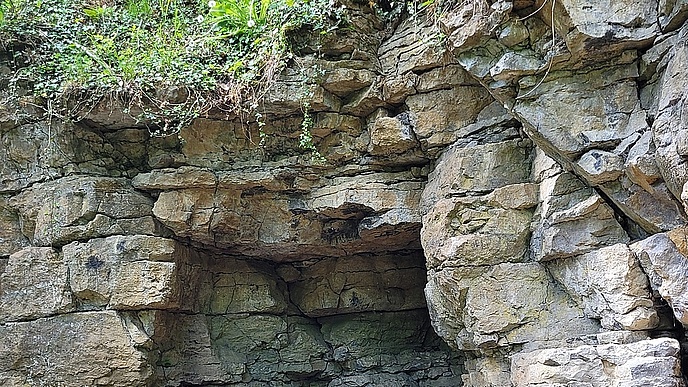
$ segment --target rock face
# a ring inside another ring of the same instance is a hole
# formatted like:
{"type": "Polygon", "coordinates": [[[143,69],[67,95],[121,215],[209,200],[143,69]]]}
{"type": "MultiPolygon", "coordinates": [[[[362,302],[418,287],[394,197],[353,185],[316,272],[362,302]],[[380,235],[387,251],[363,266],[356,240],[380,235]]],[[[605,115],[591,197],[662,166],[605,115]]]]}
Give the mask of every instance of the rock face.
{"type": "MultiPolygon", "coordinates": [[[[343,2],[353,25],[300,52],[302,64],[321,69],[319,78],[304,81],[298,69],[287,68],[263,102],[264,126],[220,114],[200,118],[173,137],[151,137],[145,127],[127,117],[115,102],[102,103],[79,123],[47,116],[29,100],[0,87],[0,379],[8,386],[496,386],[685,386],[688,315],[688,168],[688,3],[684,1],[480,1],[458,3],[430,17],[402,17],[386,27],[368,4],[343,2]],[[323,160],[318,161],[298,145],[303,89],[312,94],[313,140],[323,160]],[[439,26],[445,45],[427,33],[439,26]]],[[[9,53],[0,51],[0,86],[17,68],[9,53]]]]}
{"type": "Polygon", "coordinates": [[[682,386],[682,377],[677,356],[680,349],[675,340],[664,338],[651,340],[644,340],[628,344],[612,344],[584,345],[567,350],[547,349],[520,353],[514,357],[512,364],[513,369],[512,380],[514,386],[529,386],[555,382],[561,385],[571,385],[580,384],[594,386],[622,385],[627,386],[682,386]]]}

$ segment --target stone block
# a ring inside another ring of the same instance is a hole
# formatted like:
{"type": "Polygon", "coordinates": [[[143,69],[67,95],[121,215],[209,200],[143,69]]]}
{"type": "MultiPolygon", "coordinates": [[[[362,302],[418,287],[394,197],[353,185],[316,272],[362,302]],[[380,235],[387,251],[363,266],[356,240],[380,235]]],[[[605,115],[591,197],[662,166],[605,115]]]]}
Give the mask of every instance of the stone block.
{"type": "Polygon", "coordinates": [[[64,259],[70,270],[69,280],[72,291],[81,304],[97,307],[107,307],[113,309],[157,309],[176,308],[180,307],[180,288],[177,270],[180,262],[187,258],[185,248],[170,239],[145,236],[113,236],[102,239],[93,239],[87,242],[74,242],[63,247],[64,259]]]}
{"type": "Polygon", "coordinates": [[[662,387],[670,386],[679,387],[684,385],[680,371],[679,344],[674,338],[659,338],[626,344],[587,345],[569,348],[555,348],[518,353],[512,357],[511,368],[512,374],[511,381],[515,387],[546,385],[584,385],[594,387],[603,387],[615,385],[631,386],[662,387]]]}
{"type": "Polygon", "coordinates": [[[658,292],[670,305],[677,320],[683,324],[688,326],[688,284],[685,280],[688,275],[688,259],[685,255],[688,251],[677,246],[685,247],[686,233],[685,229],[678,229],[672,232],[656,234],[638,242],[631,244],[630,248],[634,251],[649,279],[652,289],[658,292]]]}
{"type": "Polygon", "coordinates": [[[627,242],[629,238],[626,232],[616,219],[613,210],[596,192],[586,187],[573,175],[569,173],[562,173],[543,180],[540,185],[540,204],[536,212],[538,223],[534,228],[531,248],[535,256],[540,261],[570,257],[621,242],[627,242]]]}
{"type": "Polygon", "coordinates": [[[591,150],[584,154],[577,163],[583,173],[585,179],[589,184],[596,185],[615,180],[622,175],[624,166],[622,158],[610,152],[595,150],[591,150]]]}
{"type": "Polygon", "coordinates": [[[24,224],[24,233],[40,246],[63,245],[75,240],[103,237],[116,234],[155,234],[157,230],[151,212],[153,203],[150,198],[136,191],[123,179],[92,177],[67,177],[54,181],[36,185],[13,198],[11,203],[18,211],[24,224]]]}
{"type": "Polygon", "coordinates": [[[544,267],[537,263],[504,263],[493,266],[470,266],[450,268],[429,272],[425,293],[433,326],[443,340],[461,350],[490,352],[497,348],[508,348],[514,345],[530,342],[562,340],[595,332],[600,328],[595,322],[583,316],[583,311],[571,303],[569,296],[558,290],[544,267]],[[560,330],[560,321],[567,321],[567,330],[560,330]]]}
{"type": "Polygon", "coordinates": [[[484,88],[477,86],[462,86],[454,88],[409,96],[406,100],[410,113],[414,117],[416,124],[414,128],[415,135],[420,139],[425,139],[438,132],[455,130],[474,122],[481,110],[492,102],[484,88]]]}
{"type": "Polygon", "coordinates": [[[603,328],[613,330],[647,330],[655,328],[660,321],[654,309],[648,281],[635,255],[625,244],[617,244],[571,258],[551,261],[546,264],[549,271],[585,312],[587,317],[600,319],[603,328]]]}
{"type": "Polygon", "coordinates": [[[0,322],[30,320],[62,313],[70,312],[75,308],[69,286],[69,275],[68,268],[63,261],[61,256],[50,247],[28,247],[11,255],[3,272],[0,276],[0,322]]]}
{"type": "Polygon", "coordinates": [[[0,378],[7,387],[32,385],[51,386],[103,386],[122,387],[151,385],[153,370],[142,352],[135,348],[130,335],[146,334],[131,325],[125,325],[115,311],[97,312],[72,313],[25,322],[8,323],[0,326],[0,378]],[[128,329],[137,329],[135,333],[128,329]]]}
{"type": "Polygon", "coordinates": [[[532,210],[503,209],[489,205],[485,197],[465,197],[439,200],[423,218],[424,227],[421,231],[421,240],[429,268],[483,265],[490,265],[506,262],[521,262],[526,258],[531,234],[532,210]]]}
{"type": "Polygon", "coordinates": [[[425,280],[425,270],[420,264],[418,255],[400,255],[378,256],[373,263],[365,256],[346,257],[335,260],[324,260],[301,269],[299,278],[289,284],[291,301],[307,316],[317,317],[372,310],[381,311],[407,310],[425,308],[425,302],[422,291],[425,280]]]}
{"type": "Polygon", "coordinates": [[[423,193],[421,207],[424,211],[432,206],[436,201],[449,196],[463,195],[470,192],[474,194],[484,194],[497,188],[512,184],[529,182],[531,155],[529,145],[513,140],[496,143],[491,143],[472,147],[452,146],[438,159],[434,170],[428,177],[428,183],[423,193]]]}
{"type": "Polygon", "coordinates": [[[209,314],[266,313],[277,314],[285,312],[287,305],[282,290],[270,275],[254,268],[246,263],[239,261],[233,266],[231,271],[225,269],[218,273],[214,274],[209,314]]]}
{"type": "Polygon", "coordinates": [[[375,120],[370,127],[370,139],[369,152],[374,155],[386,155],[402,153],[410,150],[417,146],[418,144],[413,133],[414,122],[408,114],[403,113],[395,117],[380,117],[375,120]]]}
{"type": "Polygon", "coordinates": [[[7,197],[0,196],[0,256],[7,256],[20,250],[28,245],[29,241],[23,233],[20,223],[20,219],[16,211],[9,206],[7,197]]]}

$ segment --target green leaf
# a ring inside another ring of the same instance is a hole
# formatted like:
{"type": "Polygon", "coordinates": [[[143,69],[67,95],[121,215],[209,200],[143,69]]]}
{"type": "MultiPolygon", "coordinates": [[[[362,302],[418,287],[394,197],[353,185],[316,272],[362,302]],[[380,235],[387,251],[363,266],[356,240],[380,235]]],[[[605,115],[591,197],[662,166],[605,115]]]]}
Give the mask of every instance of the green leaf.
{"type": "Polygon", "coordinates": [[[93,19],[97,19],[101,17],[103,13],[103,9],[99,7],[95,8],[84,8],[83,11],[87,16],[93,19]]]}

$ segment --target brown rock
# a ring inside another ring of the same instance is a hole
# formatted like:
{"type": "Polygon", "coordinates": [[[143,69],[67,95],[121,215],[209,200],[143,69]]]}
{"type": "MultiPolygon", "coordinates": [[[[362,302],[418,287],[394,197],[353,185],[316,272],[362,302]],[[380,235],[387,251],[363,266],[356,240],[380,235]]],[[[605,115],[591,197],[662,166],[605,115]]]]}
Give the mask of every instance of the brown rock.
{"type": "Polygon", "coordinates": [[[135,348],[130,335],[143,333],[128,331],[133,326],[125,326],[116,312],[111,311],[66,314],[27,322],[8,323],[0,326],[0,373],[0,379],[8,386],[22,386],[33,383],[52,386],[71,385],[104,385],[116,387],[124,387],[134,385],[145,386],[150,382],[152,370],[143,353],[135,348]]]}
{"type": "Polygon", "coordinates": [[[401,153],[412,149],[418,144],[413,133],[414,123],[409,115],[403,113],[395,117],[378,117],[372,124],[370,128],[370,138],[369,152],[374,155],[387,155],[401,153]]]}
{"type": "Polygon", "coordinates": [[[350,93],[372,84],[376,77],[376,75],[371,71],[363,69],[358,70],[346,68],[335,68],[324,75],[322,86],[327,90],[338,96],[344,96],[350,93]]]}
{"type": "Polygon", "coordinates": [[[35,243],[43,246],[62,245],[75,240],[119,234],[144,234],[151,235],[157,233],[156,226],[151,216],[152,200],[146,196],[133,190],[126,180],[94,177],[68,177],[54,181],[36,185],[11,199],[11,205],[17,208],[24,225],[24,234],[32,238],[35,243]]]}
{"type": "Polygon", "coordinates": [[[177,267],[182,259],[187,258],[185,248],[168,239],[145,236],[114,236],[102,239],[93,239],[85,243],[75,242],[63,247],[64,259],[70,270],[69,281],[72,291],[81,304],[114,309],[155,309],[177,308],[182,304],[177,267]]]}
{"type": "Polygon", "coordinates": [[[72,311],[75,307],[70,290],[68,269],[59,255],[51,248],[40,248],[30,247],[11,255],[3,272],[0,276],[0,322],[28,320],[72,311]]]}

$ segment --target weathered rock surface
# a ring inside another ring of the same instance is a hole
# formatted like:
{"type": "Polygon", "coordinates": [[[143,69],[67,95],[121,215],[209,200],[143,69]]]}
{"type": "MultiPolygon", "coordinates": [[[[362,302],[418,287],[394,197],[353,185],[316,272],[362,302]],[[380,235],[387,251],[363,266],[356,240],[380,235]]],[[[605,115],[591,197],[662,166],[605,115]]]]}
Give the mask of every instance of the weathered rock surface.
{"type": "Polygon", "coordinates": [[[619,242],[628,242],[629,239],[626,232],[618,222],[611,207],[595,191],[588,187],[580,180],[570,173],[560,173],[542,180],[539,185],[540,189],[539,195],[541,202],[536,212],[537,227],[531,241],[531,248],[537,260],[542,261],[570,257],[619,242]]]}
{"type": "Polygon", "coordinates": [[[145,335],[135,326],[122,324],[120,317],[113,311],[65,314],[26,322],[15,322],[3,324],[0,328],[0,351],[4,354],[0,359],[0,377],[6,386],[42,385],[49,386],[86,385],[129,386],[150,386],[153,371],[144,354],[136,348],[140,344],[131,339],[137,335],[145,335]]]}
{"type": "Polygon", "coordinates": [[[688,299],[686,299],[686,282],[681,279],[685,277],[688,259],[687,255],[685,229],[679,229],[667,234],[663,233],[654,235],[642,241],[634,243],[630,246],[637,254],[641,264],[649,279],[653,290],[657,291],[670,305],[677,320],[684,325],[688,324],[688,299]]]}
{"type": "Polygon", "coordinates": [[[8,53],[0,53],[0,379],[8,386],[213,386],[554,386],[685,386],[688,317],[688,215],[688,96],[687,1],[481,0],[440,9],[440,3],[386,24],[367,3],[344,3],[352,27],[318,37],[296,36],[300,67],[286,69],[260,105],[263,126],[226,113],[212,112],[170,137],[154,137],[114,100],[101,102],[78,123],[48,118],[27,96],[12,95],[4,86],[15,69],[8,53]],[[304,95],[310,95],[313,140],[320,158],[299,147],[304,95]]]}
{"type": "Polygon", "coordinates": [[[66,177],[62,179],[36,185],[13,197],[10,203],[20,214],[23,234],[39,246],[63,245],[74,240],[86,240],[90,238],[120,234],[134,234],[153,235],[158,232],[155,221],[152,216],[152,202],[150,198],[133,190],[127,180],[95,177],[66,177]]]}
{"type": "Polygon", "coordinates": [[[650,340],[644,340],[629,344],[586,345],[572,348],[548,349],[520,353],[513,357],[511,365],[513,386],[536,386],[544,384],[567,385],[608,386],[616,385],[631,386],[684,386],[677,356],[680,349],[677,340],[666,338],[650,340]]]}
{"type": "Polygon", "coordinates": [[[597,332],[598,324],[584,317],[582,311],[573,305],[568,295],[557,289],[549,275],[539,263],[504,263],[490,267],[469,267],[445,269],[436,273],[431,273],[426,290],[431,317],[439,335],[461,350],[490,350],[535,341],[549,341],[562,340],[569,335],[582,335],[597,332]],[[568,330],[562,331],[558,325],[562,321],[566,322],[568,330]]]}
{"type": "Polygon", "coordinates": [[[602,327],[606,329],[645,330],[655,328],[660,322],[651,300],[648,280],[635,256],[625,244],[615,244],[574,258],[553,261],[547,265],[548,270],[583,309],[587,317],[601,320],[602,327]]]}
{"type": "Polygon", "coordinates": [[[7,256],[21,249],[29,244],[29,240],[22,234],[21,229],[20,219],[16,211],[11,208],[7,202],[8,197],[1,196],[0,199],[0,256],[7,256]]]}
{"type": "Polygon", "coordinates": [[[186,249],[169,239],[139,235],[130,237],[122,236],[115,236],[102,239],[92,239],[85,243],[73,242],[63,248],[64,261],[69,270],[69,282],[71,290],[82,307],[106,307],[114,309],[160,309],[179,308],[183,298],[181,292],[177,270],[181,260],[188,260],[186,249]]]}
{"type": "Polygon", "coordinates": [[[11,255],[0,277],[0,322],[18,321],[53,315],[73,311],[75,306],[69,288],[69,280],[68,269],[61,258],[51,247],[31,247],[19,251],[11,255]]]}

